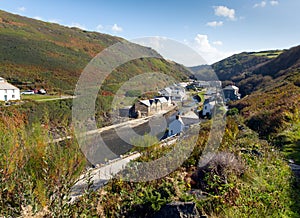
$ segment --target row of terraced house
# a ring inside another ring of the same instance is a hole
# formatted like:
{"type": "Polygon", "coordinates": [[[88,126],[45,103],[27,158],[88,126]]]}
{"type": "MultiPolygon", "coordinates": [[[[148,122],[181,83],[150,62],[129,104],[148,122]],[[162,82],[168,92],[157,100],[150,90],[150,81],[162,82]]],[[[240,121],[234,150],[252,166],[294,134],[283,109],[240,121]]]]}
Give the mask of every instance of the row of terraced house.
{"type": "Polygon", "coordinates": [[[145,100],[140,100],[136,102],[133,106],[131,110],[135,117],[144,117],[149,116],[162,111],[168,110],[172,105],[171,98],[167,96],[162,96],[164,97],[159,97],[151,99],[145,100]]]}

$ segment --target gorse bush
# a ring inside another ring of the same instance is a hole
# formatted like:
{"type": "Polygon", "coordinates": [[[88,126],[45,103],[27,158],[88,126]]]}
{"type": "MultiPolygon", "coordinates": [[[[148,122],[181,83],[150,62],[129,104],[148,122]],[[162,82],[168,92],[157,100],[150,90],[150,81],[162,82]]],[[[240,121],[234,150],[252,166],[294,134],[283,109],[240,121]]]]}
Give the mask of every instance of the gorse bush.
{"type": "Polygon", "coordinates": [[[238,115],[239,114],[239,110],[236,108],[230,108],[232,109],[228,110],[227,115],[231,116],[238,115]]]}
{"type": "Polygon", "coordinates": [[[24,208],[31,207],[32,212],[40,211],[46,208],[55,213],[61,211],[68,200],[67,197],[70,186],[73,184],[74,180],[82,170],[85,162],[77,144],[73,140],[68,141],[62,146],[58,144],[50,143],[46,127],[36,124],[32,125],[31,130],[27,129],[24,121],[25,117],[15,112],[14,114],[4,113],[0,113],[0,164],[1,168],[0,181],[0,215],[5,216],[19,216],[24,208]]]}

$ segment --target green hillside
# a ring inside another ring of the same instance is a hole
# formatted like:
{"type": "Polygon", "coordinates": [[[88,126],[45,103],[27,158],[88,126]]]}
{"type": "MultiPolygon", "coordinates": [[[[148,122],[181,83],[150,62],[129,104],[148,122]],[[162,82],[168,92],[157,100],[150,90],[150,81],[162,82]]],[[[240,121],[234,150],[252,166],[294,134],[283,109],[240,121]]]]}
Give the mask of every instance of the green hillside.
{"type": "MultiPolygon", "coordinates": [[[[75,28],[70,28],[55,24],[36,20],[0,11],[0,76],[4,77],[17,86],[26,88],[43,87],[51,90],[72,93],[81,72],[93,57],[107,47],[124,39],[96,32],[91,32],[75,28]]],[[[182,66],[171,63],[161,59],[148,59],[130,62],[116,70],[116,72],[122,72],[122,78],[116,78],[117,83],[124,81],[131,75],[147,72],[159,71],[171,75],[177,79],[182,79],[186,77],[187,70],[182,66]]]]}
{"type": "Polygon", "coordinates": [[[269,58],[263,56],[259,56],[252,53],[242,52],[244,53],[237,54],[213,64],[212,67],[216,73],[220,80],[224,81],[227,80],[232,80],[237,81],[243,78],[240,76],[246,76],[248,72],[254,70],[257,65],[262,64],[270,60],[269,58]]]}
{"type": "MultiPolygon", "coordinates": [[[[270,141],[274,145],[282,149],[288,158],[300,163],[300,134],[299,130],[300,120],[300,45],[283,52],[276,57],[257,65],[252,66],[253,71],[248,71],[246,75],[242,72],[228,76],[228,80],[235,83],[240,89],[242,94],[248,95],[241,100],[231,104],[231,107],[237,107],[244,118],[247,125],[252,129],[258,132],[260,136],[270,141]],[[237,80],[239,77],[244,79],[237,80]]],[[[230,57],[227,61],[231,61],[230,57]]]]}
{"type": "Polygon", "coordinates": [[[250,52],[245,52],[231,56],[212,65],[202,65],[189,68],[198,75],[198,80],[220,80],[224,82],[224,84],[233,83],[231,82],[237,83],[246,78],[256,69],[272,60],[285,51],[282,50],[270,50],[272,51],[250,52]]]}

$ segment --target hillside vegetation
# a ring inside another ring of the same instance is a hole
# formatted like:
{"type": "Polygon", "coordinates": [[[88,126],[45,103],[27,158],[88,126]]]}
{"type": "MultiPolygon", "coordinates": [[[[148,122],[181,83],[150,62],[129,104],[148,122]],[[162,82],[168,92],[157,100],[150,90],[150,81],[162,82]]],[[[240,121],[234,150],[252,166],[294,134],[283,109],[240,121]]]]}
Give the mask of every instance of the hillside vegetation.
{"type": "MultiPolygon", "coordinates": [[[[0,11],[0,76],[4,77],[17,86],[27,88],[42,87],[56,91],[62,91],[71,94],[82,71],[92,58],[104,49],[125,39],[95,32],[91,32],[75,28],[70,28],[55,24],[36,20],[0,11]]],[[[187,78],[186,74],[188,71],[182,66],[160,59],[147,58],[140,60],[132,61],[117,69],[115,74],[110,79],[119,86],[131,76],[146,72],[161,72],[170,75],[179,80],[187,78]]],[[[113,86],[114,84],[110,85],[108,80],[107,85],[113,86]]],[[[150,51],[150,48],[143,48],[150,51]]],[[[149,52],[155,53],[154,50],[149,52]]],[[[115,87],[113,91],[117,91],[115,87]]]]}
{"type": "MultiPolygon", "coordinates": [[[[0,113],[0,129],[1,133],[0,142],[2,146],[0,150],[1,178],[0,189],[0,215],[6,217],[82,217],[151,217],[167,204],[174,201],[189,202],[194,202],[200,214],[215,217],[299,217],[299,189],[294,184],[294,178],[288,166],[279,153],[273,150],[267,142],[259,139],[257,134],[245,127],[239,131],[239,126],[243,124],[239,116],[228,117],[225,134],[220,148],[214,159],[210,161],[208,166],[200,168],[196,167],[207,141],[210,129],[210,122],[203,123],[198,134],[192,135],[179,142],[182,146],[177,148],[184,149],[196,141],[196,145],[190,157],[177,170],[166,176],[157,180],[146,182],[127,182],[120,176],[109,181],[108,185],[97,191],[91,190],[92,182],[88,180],[88,188],[82,197],[72,204],[69,203],[70,188],[82,170],[85,162],[76,142],[72,139],[61,145],[46,142],[50,139],[46,135],[49,130],[46,122],[42,125],[35,123],[31,129],[26,128],[26,124],[20,113],[0,113]]],[[[147,162],[158,159],[173,149],[174,145],[163,147],[155,144],[144,149],[138,161],[147,162]]],[[[157,168],[150,169],[155,173],[161,169],[157,168]]]]}
{"type": "MultiPolygon", "coordinates": [[[[23,90],[37,88],[45,88],[51,94],[57,95],[66,94],[73,95],[74,90],[79,77],[86,66],[96,55],[104,49],[118,42],[125,41],[121,38],[95,32],[91,32],[75,28],[70,28],[55,24],[32,19],[8,13],[0,10],[0,76],[5,78],[10,82],[23,90]]],[[[137,75],[152,72],[159,72],[171,76],[176,80],[181,81],[187,79],[190,73],[186,68],[181,65],[167,61],[162,58],[140,58],[126,63],[120,66],[116,69],[108,76],[100,90],[96,104],[96,118],[99,127],[110,124],[109,113],[112,109],[111,104],[114,95],[124,82],[137,75]]],[[[61,103],[29,103],[21,106],[17,106],[18,110],[25,111],[30,116],[29,121],[33,119],[42,121],[43,113],[49,114],[50,118],[50,122],[54,128],[60,123],[64,122],[69,124],[71,119],[71,101],[67,101],[69,106],[63,107],[65,101],[61,103]],[[54,115],[58,111],[58,116],[54,115]],[[64,119],[60,119],[63,115],[64,119]]],[[[161,57],[157,52],[149,48],[135,45],[141,50],[156,57],[161,57]]]]}
{"type": "MultiPolygon", "coordinates": [[[[252,71],[249,70],[246,75],[243,71],[230,75],[234,71],[229,71],[227,79],[234,83],[239,87],[242,94],[247,95],[239,101],[231,103],[231,107],[236,107],[244,117],[248,126],[259,133],[261,137],[269,140],[273,145],[277,146],[284,151],[288,158],[299,163],[300,155],[299,133],[300,111],[300,45],[283,52],[276,57],[257,65],[252,66],[252,71]]],[[[227,61],[233,60],[230,57],[227,61]]],[[[220,64],[225,62],[224,59],[220,64]]]]}

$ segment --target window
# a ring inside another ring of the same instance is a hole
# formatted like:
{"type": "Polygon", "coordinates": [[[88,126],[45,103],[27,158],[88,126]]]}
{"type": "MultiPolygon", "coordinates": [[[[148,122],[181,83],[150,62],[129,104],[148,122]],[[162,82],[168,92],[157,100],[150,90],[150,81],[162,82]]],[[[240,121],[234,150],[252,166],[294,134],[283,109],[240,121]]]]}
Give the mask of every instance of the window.
{"type": "Polygon", "coordinates": [[[15,97],[15,95],[12,95],[12,99],[16,98],[15,97]]]}

